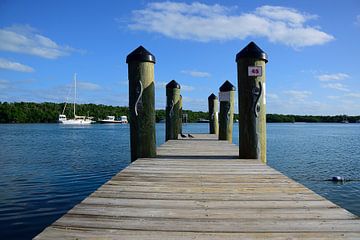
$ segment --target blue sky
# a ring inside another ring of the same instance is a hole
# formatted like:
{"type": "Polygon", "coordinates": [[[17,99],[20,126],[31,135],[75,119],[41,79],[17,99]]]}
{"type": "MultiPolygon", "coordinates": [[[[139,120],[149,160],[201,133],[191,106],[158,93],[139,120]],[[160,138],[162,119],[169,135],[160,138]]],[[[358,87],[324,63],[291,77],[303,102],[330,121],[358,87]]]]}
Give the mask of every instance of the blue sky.
{"type": "Polygon", "coordinates": [[[156,105],[158,109],[165,107],[165,84],[173,79],[181,83],[185,109],[207,111],[207,98],[213,91],[216,95],[222,83],[227,79],[237,87],[237,79],[235,55],[252,40],[268,54],[269,61],[266,66],[267,113],[302,114],[337,114],[360,115],[360,1],[355,0],[333,1],[198,1],[81,1],[54,1],[0,0],[0,101],[64,102],[67,97],[74,73],[78,73],[78,102],[124,106],[128,105],[128,85],[126,56],[141,44],[156,56],[155,72],[156,90],[156,105]]]}

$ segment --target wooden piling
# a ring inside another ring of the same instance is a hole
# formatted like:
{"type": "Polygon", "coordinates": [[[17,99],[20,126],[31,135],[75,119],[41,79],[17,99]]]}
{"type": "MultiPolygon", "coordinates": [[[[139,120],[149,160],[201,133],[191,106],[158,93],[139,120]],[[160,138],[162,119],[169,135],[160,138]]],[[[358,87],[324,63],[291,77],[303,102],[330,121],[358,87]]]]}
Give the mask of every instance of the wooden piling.
{"type": "Polygon", "coordinates": [[[208,98],[209,117],[209,125],[210,131],[209,129],[210,134],[214,134],[218,135],[219,131],[218,118],[218,97],[214,94],[212,93],[208,98]]]}
{"type": "Polygon", "coordinates": [[[179,104],[179,117],[178,119],[179,123],[178,121],[179,127],[179,133],[182,133],[182,111],[183,105],[182,98],[183,100],[182,95],[180,95],[179,104]]]}
{"type": "Polygon", "coordinates": [[[156,156],[155,113],[155,98],[154,75],[155,56],[145,49],[144,47],[140,46],[128,55],[126,59],[128,66],[129,90],[129,101],[130,123],[130,137],[131,157],[131,161],[134,161],[139,158],[147,158],[156,156]]]}
{"type": "Polygon", "coordinates": [[[179,120],[180,98],[180,86],[175,80],[171,80],[166,86],[166,95],[167,99],[166,110],[166,141],[171,140],[178,139],[178,134],[180,133],[179,128],[179,120]]]}
{"type": "Polygon", "coordinates": [[[235,88],[229,81],[225,81],[225,82],[220,88],[219,98],[220,102],[219,124],[219,134],[218,139],[221,140],[226,140],[230,143],[232,143],[233,120],[234,108],[234,100],[235,88]]]}
{"type": "Polygon", "coordinates": [[[265,78],[265,65],[267,61],[267,54],[262,50],[253,42],[251,42],[236,55],[237,68],[238,74],[238,86],[239,90],[238,94],[239,120],[239,157],[245,159],[259,159],[265,163],[266,161],[266,117],[265,78]]]}

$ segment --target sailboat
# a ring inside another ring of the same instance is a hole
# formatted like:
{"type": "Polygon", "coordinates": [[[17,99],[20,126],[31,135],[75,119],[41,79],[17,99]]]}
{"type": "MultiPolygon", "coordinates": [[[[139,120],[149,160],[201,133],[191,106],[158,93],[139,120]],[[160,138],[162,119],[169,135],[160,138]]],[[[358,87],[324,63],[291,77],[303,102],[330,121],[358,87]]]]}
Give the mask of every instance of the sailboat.
{"type": "Polygon", "coordinates": [[[75,125],[83,125],[90,124],[94,122],[91,117],[81,116],[77,116],[76,113],[76,86],[77,79],[76,78],[76,72],[74,75],[74,97],[73,110],[74,118],[72,119],[67,119],[66,115],[64,114],[67,104],[66,102],[63,111],[61,112],[63,113],[59,115],[58,122],[62,124],[75,125]]]}
{"type": "Polygon", "coordinates": [[[349,120],[348,120],[346,115],[343,115],[343,119],[342,119],[341,123],[349,123],[349,120]]]}

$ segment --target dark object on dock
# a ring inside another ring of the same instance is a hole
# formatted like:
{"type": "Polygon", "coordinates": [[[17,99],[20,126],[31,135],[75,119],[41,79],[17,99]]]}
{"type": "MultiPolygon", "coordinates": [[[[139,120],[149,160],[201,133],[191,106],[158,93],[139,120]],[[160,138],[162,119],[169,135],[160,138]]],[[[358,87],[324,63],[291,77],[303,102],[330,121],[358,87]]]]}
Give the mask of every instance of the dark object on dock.
{"type": "Polygon", "coordinates": [[[189,139],[190,138],[194,138],[194,136],[190,134],[188,134],[189,139]]]}
{"type": "Polygon", "coordinates": [[[131,161],[134,161],[139,158],[147,158],[156,156],[155,116],[155,97],[154,72],[155,56],[153,55],[143,47],[140,46],[129,54],[126,59],[128,66],[129,92],[130,131],[131,157],[131,161]]]}
{"type": "Polygon", "coordinates": [[[185,135],[181,133],[182,134],[180,134],[182,138],[186,138],[186,135],[185,135]]]}
{"type": "Polygon", "coordinates": [[[221,140],[226,140],[230,143],[232,143],[233,120],[234,108],[234,101],[235,91],[236,89],[233,84],[226,80],[223,84],[219,89],[220,90],[219,97],[220,104],[219,121],[219,132],[218,139],[221,140]]]}
{"type": "Polygon", "coordinates": [[[336,176],[332,177],[331,181],[334,182],[345,182],[346,181],[345,177],[341,176],[336,176]]]}
{"type": "Polygon", "coordinates": [[[266,161],[266,112],[265,79],[265,65],[268,61],[268,55],[252,41],[247,46],[240,51],[236,56],[238,76],[238,84],[239,88],[238,97],[239,119],[239,157],[242,159],[259,159],[265,163],[266,161]]]}
{"type": "Polygon", "coordinates": [[[165,141],[178,139],[178,135],[180,132],[179,123],[180,119],[179,115],[180,111],[180,86],[175,80],[171,80],[166,86],[166,137],[165,141]]]}

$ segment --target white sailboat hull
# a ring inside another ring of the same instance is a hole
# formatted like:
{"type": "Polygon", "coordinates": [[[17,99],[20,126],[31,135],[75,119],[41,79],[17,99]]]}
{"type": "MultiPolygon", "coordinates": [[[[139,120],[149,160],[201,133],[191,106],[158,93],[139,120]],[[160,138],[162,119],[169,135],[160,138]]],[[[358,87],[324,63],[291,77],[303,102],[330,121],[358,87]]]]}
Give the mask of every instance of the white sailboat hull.
{"type": "Polygon", "coordinates": [[[73,111],[74,117],[73,119],[67,119],[66,115],[64,114],[66,106],[66,102],[62,113],[63,114],[60,114],[58,119],[58,123],[62,124],[73,125],[85,125],[94,123],[94,120],[93,122],[92,117],[81,116],[77,116],[76,113],[76,72],[74,75],[74,107],[73,111]]]}
{"type": "Polygon", "coordinates": [[[59,123],[63,124],[72,125],[85,125],[90,124],[94,121],[87,119],[83,120],[75,119],[69,119],[67,120],[59,120],[59,123]]]}
{"type": "Polygon", "coordinates": [[[100,120],[99,123],[111,123],[115,124],[113,123],[120,124],[125,124],[129,123],[124,121],[118,120],[100,120]]]}

